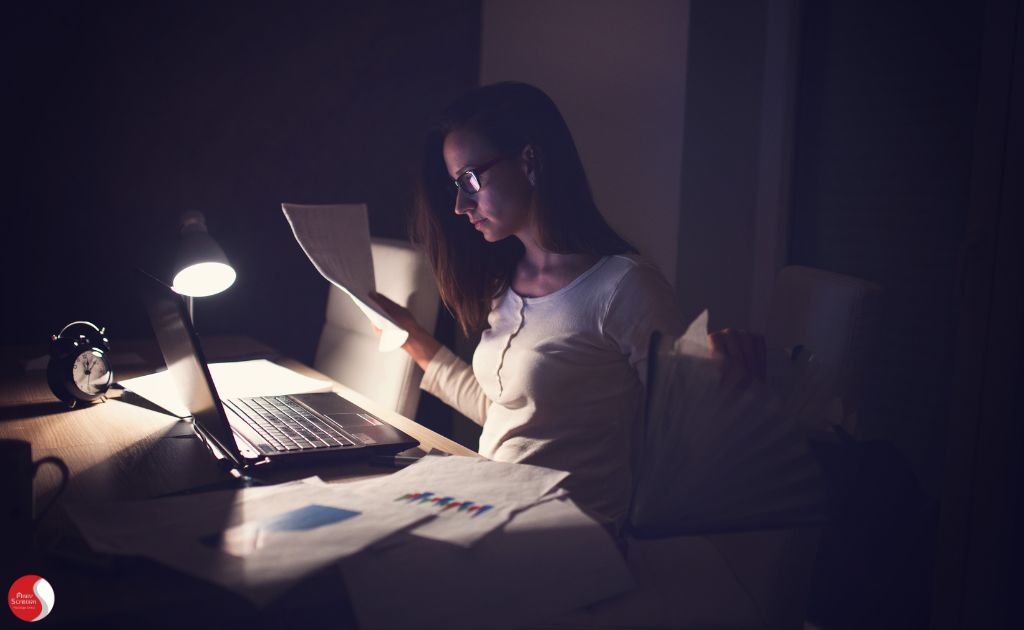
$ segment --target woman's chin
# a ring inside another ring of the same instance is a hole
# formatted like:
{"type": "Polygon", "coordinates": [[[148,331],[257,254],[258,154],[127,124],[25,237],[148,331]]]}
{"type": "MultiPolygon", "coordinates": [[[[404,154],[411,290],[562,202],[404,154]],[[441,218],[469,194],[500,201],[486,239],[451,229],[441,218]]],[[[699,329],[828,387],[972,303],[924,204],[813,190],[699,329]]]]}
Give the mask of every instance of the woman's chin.
{"type": "Polygon", "coordinates": [[[486,242],[496,242],[502,240],[508,236],[507,234],[503,234],[493,229],[491,225],[478,225],[477,229],[486,242]]]}

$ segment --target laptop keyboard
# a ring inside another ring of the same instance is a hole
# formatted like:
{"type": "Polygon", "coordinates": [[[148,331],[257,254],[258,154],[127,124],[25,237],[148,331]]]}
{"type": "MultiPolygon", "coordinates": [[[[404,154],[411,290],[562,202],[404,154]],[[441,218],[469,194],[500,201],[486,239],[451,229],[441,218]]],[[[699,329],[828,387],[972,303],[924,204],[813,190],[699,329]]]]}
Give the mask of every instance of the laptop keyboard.
{"type": "Polygon", "coordinates": [[[329,419],[315,415],[307,409],[286,396],[268,396],[262,397],[230,399],[223,401],[229,406],[252,428],[280,452],[302,451],[354,446],[354,442],[341,431],[341,427],[329,419]]]}

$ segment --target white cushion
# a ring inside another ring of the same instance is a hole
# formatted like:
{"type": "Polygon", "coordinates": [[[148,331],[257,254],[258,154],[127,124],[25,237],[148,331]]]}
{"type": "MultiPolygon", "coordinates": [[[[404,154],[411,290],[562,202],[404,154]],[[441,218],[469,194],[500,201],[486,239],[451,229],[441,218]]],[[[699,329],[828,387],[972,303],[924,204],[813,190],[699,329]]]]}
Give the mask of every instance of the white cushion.
{"type": "Polygon", "coordinates": [[[836,392],[848,410],[855,410],[859,405],[863,381],[879,320],[880,287],[873,283],[854,277],[802,266],[787,266],[779,272],[773,292],[766,340],[770,353],[799,344],[807,347],[813,353],[815,361],[834,370],[836,392]]]}
{"type": "MultiPolygon", "coordinates": [[[[378,349],[377,338],[368,320],[341,290],[330,284],[325,320],[316,352],[314,367],[337,381],[410,418],[414,417],[419,398],[419,388],[422,372],[403,349],[382,354],[378,349]]],[[[426,258],[407,242],[374,238],[371,245],[377,291],[409,309],[423,327],[431,331],[435,329],[439,299],[433,276],[426,258]]]]}

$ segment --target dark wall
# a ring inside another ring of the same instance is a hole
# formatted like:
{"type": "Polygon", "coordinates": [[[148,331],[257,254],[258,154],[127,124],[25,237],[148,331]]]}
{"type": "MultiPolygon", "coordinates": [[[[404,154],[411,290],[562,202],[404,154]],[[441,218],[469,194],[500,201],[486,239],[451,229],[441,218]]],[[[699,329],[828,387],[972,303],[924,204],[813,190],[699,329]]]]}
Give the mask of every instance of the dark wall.
{"type": "Polygon", "coordinates": [[[758,201],[759,145],[761,138],[763,81],[768,7],[762,1],[691,2],[687,66],[686,124],[683,141],[677,282],[680,303],[688,317],[708,308],[712,331],[728,327],[750,328],[751,274],[754,257],[755,209],[758,201]],[[714,262],[714,273],[706,273],[709,262],[714,262]]]}
{"type": "Polygon", "coordinates": [[[937,496],[942,466],[958,308],[959,271],[967,217],[977,104],[984,4],[965,1],[932,5],[910,1],[889,2],[804,2],[801,19],[800,74],[797,103],[790,263],[819,267],[872,280],[883,287],[883,318],[874,360],[866,382],[865,406],[858,420],[865,436],[885,438],[897,444],[931,492],[937,496]]]}
{"type": "Polygon", "coordinates": [[[271,2],[48,3],[8,14],[7,59],[14,64],[7,88],[9,132],[3,263],[8,275],[0,344],[36,343],[75,318],[108,325],[113,340],[149,335],[147,325],[121,274],[136,264],[168,277],[181,213],[198,208],[239,273],[237,283],[223,295],[197,300],[197,324],[202,333],[248,333],[299,359],[311,360],[323,315],[327,287],[296,245],[280,210],[280,202],[368,202],[373,235],[403,237],[421,136],[439,108],[478,81],[480,1],[445,0],[437,2],[271,2]]]}
{"type": "Polygon", "coordinates": [[[1017,627],[999,620],[1018,608],[1012,575],[1019,573],[1019,560],[1005,560],[1017,530],[1003,529],[996,514],[1014,514],[1010,506],[1020,501],[1011,472],[1019,469],[1020,432],[981,423],[978,408],[1002,421],[1014,407],[1006,401],[1013,377],[1006,356],[1019,366],[1019,305],[1001,313],[997,292],[984,287],[997,278],[1016,278],[1016,287],[1003,287],[1002,294],[1020,296],[1020,261],[995,250],[1021,244],[1020,222],[1002,221],[1008,229],[994,238],[1002,191],[1014,171],[1004,144],[1005,121],[986,120],[984,113],[1012,109],[1007,68],[1013,58],[1014,1],[924,3],[900,0],[893,2],[804,2],[801,18],[800,71],[797,99],[790,261],[874,280],[882,287],[882,317],[859,416],[860,443],[846,470],[852,471],[840,518],[824,530],[808,615],[822,627],[849,628],[888,627],[1017,627]],[[984,399],[965,401],[964,381],[984,383],[984,399]],[[993,14],[1008,14],[1008,34],[992,28],[993,14]],[[1011,436],[1012,444],[993,449],[994,436],[1011,436]],[[973,605],[974,615],[956,616],[973,605]]]}

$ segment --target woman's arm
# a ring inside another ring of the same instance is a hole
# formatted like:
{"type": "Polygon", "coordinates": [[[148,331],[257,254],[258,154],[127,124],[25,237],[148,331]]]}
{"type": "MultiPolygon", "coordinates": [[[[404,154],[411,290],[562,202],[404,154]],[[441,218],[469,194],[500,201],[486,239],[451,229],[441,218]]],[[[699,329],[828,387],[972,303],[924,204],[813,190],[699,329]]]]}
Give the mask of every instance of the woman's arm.
{"type": "Polygon", "coordinates": [[[441,346],[425,372],[421,387],[479,425],[483,426],[491,401],[483,391],[470,366],[452,353],[446,347],[441,346]]]}
{"type": "Polygon", "coordinates": [[[685,329],[682,317],[677,306],[673,289],[660,273],[649,263],[639,260],[636,265],[621,278],[611,295],[603,321],[603,332],[615,343],[634,369],[641,384],[646,384],[647,370],[647,359],[651,335],[655,330],[671,337],[681,334],[685,329]]]}
{"type": "MultiPolygon", "coordinates": [[[[648,344],[652,332],[656,330],[671,336],[680,335],[684,330],[683,321],[678,311],[672,288],[650,264],[642,263],[622,278],[611,300],[605,323],[605,329],[618,344],[636,370],[641,382],[645,381],[648,344]]],[[[750,377],[764,381],[766,368],[766,354],[763,336],[738,329],[726,329],[708,334],[709,350],[712,356],[720,360],[724,369],[740,370],[750,377]]]]}
{"type": "Polygon", "coordinates": [[[749,332],[745,330],[728,328],[708,334],[709,349],[713,356],[723,359],[727,367],[743,370],[746,374],[763,382],[766,378],[766,371],[767,355],[764,336],[749,332]]]}
{"type": "Polygon", "coordinates": [[[471,367],[448,350],[418,323],[408,310],[380,294],[374,293],[370,295],[395,322],[409,332],[409,338],[402,347],[424,372],[421,387],[478,424],[483,425],[490,402],[477,381],[471,367]]]}

